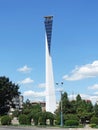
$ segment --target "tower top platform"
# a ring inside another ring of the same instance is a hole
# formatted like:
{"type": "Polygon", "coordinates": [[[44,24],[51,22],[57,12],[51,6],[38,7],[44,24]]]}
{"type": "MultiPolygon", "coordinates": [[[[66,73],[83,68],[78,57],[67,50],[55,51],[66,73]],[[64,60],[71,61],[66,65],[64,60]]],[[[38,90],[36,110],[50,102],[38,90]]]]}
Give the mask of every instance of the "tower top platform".
{"type": "Polygon", "coordinates": [[[44,16],[45,19],[52,19],[54,17],[52,16],[44,16]]]}

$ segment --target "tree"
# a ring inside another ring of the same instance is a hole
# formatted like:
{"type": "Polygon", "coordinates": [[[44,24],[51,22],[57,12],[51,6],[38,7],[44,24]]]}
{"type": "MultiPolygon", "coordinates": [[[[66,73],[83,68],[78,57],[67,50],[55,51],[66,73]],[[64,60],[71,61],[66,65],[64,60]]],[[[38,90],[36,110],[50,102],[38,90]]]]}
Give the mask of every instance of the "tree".
{"type": "Polygon", "coordinates": [[[13,81],[8,80],[10,79],[4,76],[3,76],[1,77],[0,78],[0,115],[2,115],[7,114],[7,113],[9,110],[10,106],[13,106],[14,105],[12,100],[15,96],[19,96],[20,92],[18,91],[19,87],[18,85],[14,85],[16,84],[11,82],[13,81]]]}
{"type": "Polygon", "coordinates": [[[33,106],[32,102],[31,104],[29,99],[28,98],[25,103],[23,105],[22,113],[26,115],[27,115],[30,120],[33,119],[35,125],[38,125],[39,116],[40,116],[42,112],[41,105],[39,104],[34,104],[33,106]]]}
{"type": "Polygon", "coordinates": [[[90,100],[83,100],[80,95],[77,95],[76,100],[77,107],[76,111],[78,116],[80,119],[82,124],[84,124],[88,122],[89,123],[92,116],[93,108],[93,106],[90,100]]]}
{"type": "Polygon", "coordinates": [[[64,119],[66,123],[67,120],[75,120],[79,121],[79,119],[77,115],[75,114],[68,114],[64,115],[64,119]]]}
{"type": "MultiPolygon", "coordinates": [[[[66,92],[65,91],[62,95],[62,102],[63,118],[63,123],[64,123],[68,120],[76,120],[81,122],[79,123],[86,124],[84,123],[89,123],[91,119],[91,118],[93,115],[94,114],[95,114],[97,118],[98,116],[98,106],[96,103],[94,107],[93,106],[91,101],[89,100],[83,100],[79,94],[76,96],[76,100],[69,100],[69,99],[66,92]]],[[[56,124],[58,124],[59,126],[60,122],[60,115],[61,101],[60,101],[58,109],[55,111],[55,116],[56,124]]]]}
{"type": "Polygon", "coordinates": [[[87,99],[86,104],[87,108],[86,106],[87,112],[93,112],[93,106],[91,101],[89,99],[88,101],[87,99]]]}
{"type": "Polygon", "coordinates": [[[62,102],[63,114],[72,113],[70,111],[71,105],[70,100],[69,102],[68,96],[66,92],[65,91],[62,95],[62,102]]]}
{"type": "Polygon", "coordinates": [[[78,94],[76,97],[76,101],[78,102],[82,101],[81,96],[78,94]]]}
{"type": "Polygon", "coordinates": [[[94,106],[94,113],[97,118],[98,116],[98,106],[97,102],[94,106]]]}
{"type": "Polygon", "coordinates": [[[53,124],[54,126],[54,114],[50,112],[46,112],[46,120],[49,119],[51,127],[53,124]]]}
{"type": "MultiPolygon", "coordinates": [[[[62,105],[62,109],[63,117],[65,116],[63,115],[66,115],[67,114],[72,112],[70,111],[72,106],[71,105],[70,100],[69,102],[68,96],[66,92],[65,92],[61,95],[62,105]]],[[[61,114],[61,100],[59,103],[59,107],[58,108],[55,112],[56,116],[55,115],[56,120],[56,124],[60,124],[60,120],[61,116],[60,118],[61,114]]],[[[63,119],[63,123],[64,121],[64,117],[63,119]]]]}
{"type": "Polygon", "coordinates": [[[39,118],[38,123],[41,125],[49,125],[53,126],[54,124],[54,117],[53,113],[49,112],[40,112],[39,116],[38,120],[39,118]]]}
{"type": "Polygon", "coordinates": [[[71,100],[73,101],[70,101],[70,113],[72,114],[76,114],[77,105],[75,100],[71,100]]]}
{"type": "Polygon", "coordinates": [[[93,124],[94,124],[98,125],[98,117],[94,116],[91,118],[91,119],[90,123],[93,124]]]}

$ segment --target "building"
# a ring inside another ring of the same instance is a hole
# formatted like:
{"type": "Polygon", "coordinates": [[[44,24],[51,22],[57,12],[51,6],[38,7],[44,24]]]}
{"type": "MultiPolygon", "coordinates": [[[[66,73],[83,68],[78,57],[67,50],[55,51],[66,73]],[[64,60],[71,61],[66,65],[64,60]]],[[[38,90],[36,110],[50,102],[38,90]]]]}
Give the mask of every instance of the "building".
{"type": "Polygon", "coordinates": [[[52,64],[51,49],[51,40],[52,30],[53,16],[45,16],[44,19],[45,17],[45,22],[44,20],[45,26],[45,36],[46,50],[46,111],[48,111],[54,113],[54,112],[56,109],[56,97],[55,93],[54,80],[53,71],[52,64]]]}
{"type": "Polygon", "coordinates": [[[10,105],[10,109],[8,113],[10,115],[12,115],[15,110],[22,111],[23,105],[23,97],[24,96],[21,95],[17,96],[12,99],[13,105],[14,106],[10,105]]]}
{"type": "Polygon", "coordinates": [[[33,106],[39,104],[41,106],[42,112],[46,111],[46,106],[45,108],[46,104],[45,102],[38,101],[40,102],[31,102],[31,103],[33,106]]]}
{"type": "Polygon", "coordinates": [[[23,97],[24,96],[20,95],[15,97],[12,99],[14,106],[15,104],[15,109],[20,110],[23,108],[23,97]]]}

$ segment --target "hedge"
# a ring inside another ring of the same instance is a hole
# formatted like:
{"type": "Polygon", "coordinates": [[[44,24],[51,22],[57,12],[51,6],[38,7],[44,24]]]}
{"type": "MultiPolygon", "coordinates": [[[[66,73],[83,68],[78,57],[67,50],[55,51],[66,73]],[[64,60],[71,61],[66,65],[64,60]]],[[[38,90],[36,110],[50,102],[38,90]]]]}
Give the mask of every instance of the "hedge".
{"type": "Polygon", "coordinates": [[[67,120],[65,123],[66,126],[78,126],[79,125],[79,121],[75,120],[67,120]]]}
{"type": "Polygon", "coordinates": [[[3,116],[1,118],[1,124],[4,125],[10,125],[11,123],[11,117],[10,117],[7,115],[3,116]]]}
{"type": "Polygon", "coordinates": [[[25,114],[21,114],[19,117],[19,123],[23,125],[30,125],[31,123],[31,119],[26,115],[25,114]]]}

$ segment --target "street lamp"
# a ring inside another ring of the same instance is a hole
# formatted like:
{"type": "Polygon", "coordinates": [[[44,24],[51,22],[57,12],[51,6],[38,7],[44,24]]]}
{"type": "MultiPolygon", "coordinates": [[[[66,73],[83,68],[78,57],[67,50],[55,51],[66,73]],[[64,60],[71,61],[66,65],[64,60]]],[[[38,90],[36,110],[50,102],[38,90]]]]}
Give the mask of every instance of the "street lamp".
{"type": "MultiPolygon", "coordinates": [[[[62,89],[60,90],[59,91],[61,95],[61,99],[60,108],[61,108],[60,115],[60,120],[61,118],[60,122],[61,120],[60,125],[62,128],[63,124],[63,115],[62,102],[62,92],[63,90],[62,89]]],[[[60,86],[63,85],[63,81],[62,83],[61,81],[60,86]]],[[[59,86],[59,83],[57,83],[55,84],[59,86]]]]}

